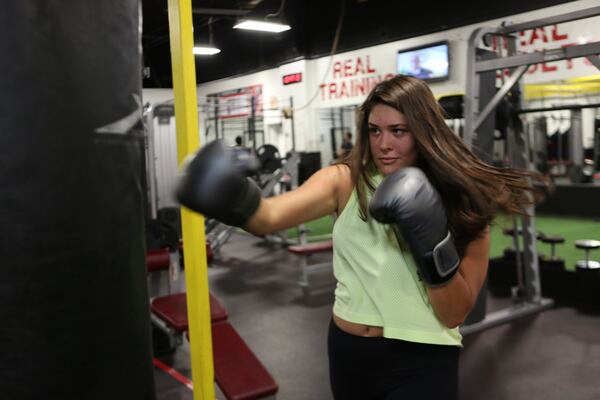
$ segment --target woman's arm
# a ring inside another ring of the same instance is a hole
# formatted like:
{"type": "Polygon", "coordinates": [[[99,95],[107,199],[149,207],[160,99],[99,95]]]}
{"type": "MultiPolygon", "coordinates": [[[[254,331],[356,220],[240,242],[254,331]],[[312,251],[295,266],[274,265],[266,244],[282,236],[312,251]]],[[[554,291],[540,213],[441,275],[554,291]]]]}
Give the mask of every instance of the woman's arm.
{"type": "Polygon", "coordinates": [[[474,305],[485,279],[487,272],[489,257],[489,228],[487,228],[480,237],[474,240],[467,245],[464,255],[460,262],[458,273],[453,278],[447,285],[440,287],[427,287],[428,295],[434,311],[440,321],[449,328],[453,328],[462,324],[474,305]]]}
{"type": "Polygon", "coordinates": [[[291,227],[335,212],[338,208],[339,188],[348,183],[350,177],[349,168],[344,165],[333,165],[319,170],[297,189],[277,196],[262,199],[258,209],[243,228],[247,231],[257,235],[263,235],[291,227]]]}

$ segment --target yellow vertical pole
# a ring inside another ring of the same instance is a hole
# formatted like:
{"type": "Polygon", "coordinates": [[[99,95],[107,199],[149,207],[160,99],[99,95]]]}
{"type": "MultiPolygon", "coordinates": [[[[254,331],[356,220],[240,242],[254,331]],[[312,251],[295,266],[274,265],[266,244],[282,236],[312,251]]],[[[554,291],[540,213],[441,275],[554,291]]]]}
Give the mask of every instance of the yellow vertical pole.
{"type": "MultiPolygon", "coordinates": [[[[209,297],[204,225],[203,217],[182,207],[182,228],[184,248],[184,262],[186,270],[186,283],[190,344],[192,375],[195,400],[211,400],[215,398],[209,297]]],[[[187,155],[197,150],[199,143],[196,82],[195,75],[195,62],[193,52],[193,32],[191,0],[168,0],[169,24],[175,106],[175,113],[177,136],[178,160],[180,165],[187,155]]]]}

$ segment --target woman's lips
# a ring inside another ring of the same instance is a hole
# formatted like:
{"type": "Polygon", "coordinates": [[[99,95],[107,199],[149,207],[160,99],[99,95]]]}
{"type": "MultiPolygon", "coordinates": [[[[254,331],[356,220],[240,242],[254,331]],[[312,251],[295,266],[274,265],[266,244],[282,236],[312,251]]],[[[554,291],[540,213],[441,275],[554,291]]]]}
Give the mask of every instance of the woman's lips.
{"type": "Polygon", "coordinates": [[[396,162],[397,158],[379,158],[380,162],[385,165],[387,165],[392,164],[396,162]]]}

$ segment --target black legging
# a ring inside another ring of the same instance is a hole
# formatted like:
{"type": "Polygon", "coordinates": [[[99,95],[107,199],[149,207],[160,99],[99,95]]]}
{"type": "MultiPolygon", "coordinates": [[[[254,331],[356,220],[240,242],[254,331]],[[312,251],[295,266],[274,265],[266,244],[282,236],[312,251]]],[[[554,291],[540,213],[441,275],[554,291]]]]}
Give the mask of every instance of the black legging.
{"type": "Polygon", "coordinates": [[[458,400],[458,369],[459,347],[416,343],[380,337],[360,337],[343,332],[332,320],[329,327],[328,344],[331,389],[336,400],[364,400],[431,399],[458,400]]]}

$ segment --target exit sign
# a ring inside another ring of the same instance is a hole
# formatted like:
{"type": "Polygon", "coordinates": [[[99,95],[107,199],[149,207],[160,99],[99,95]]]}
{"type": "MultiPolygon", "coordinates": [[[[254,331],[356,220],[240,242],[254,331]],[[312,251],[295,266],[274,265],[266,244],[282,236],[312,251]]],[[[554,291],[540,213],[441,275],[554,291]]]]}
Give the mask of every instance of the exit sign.
{"type": "Polygon", "coordinates": [[[300,82],[302,81],[302,73],[296,73],[292,74],[284,75],[282,79],[283,83],[283,85],[287,85],[300,82]]]}

